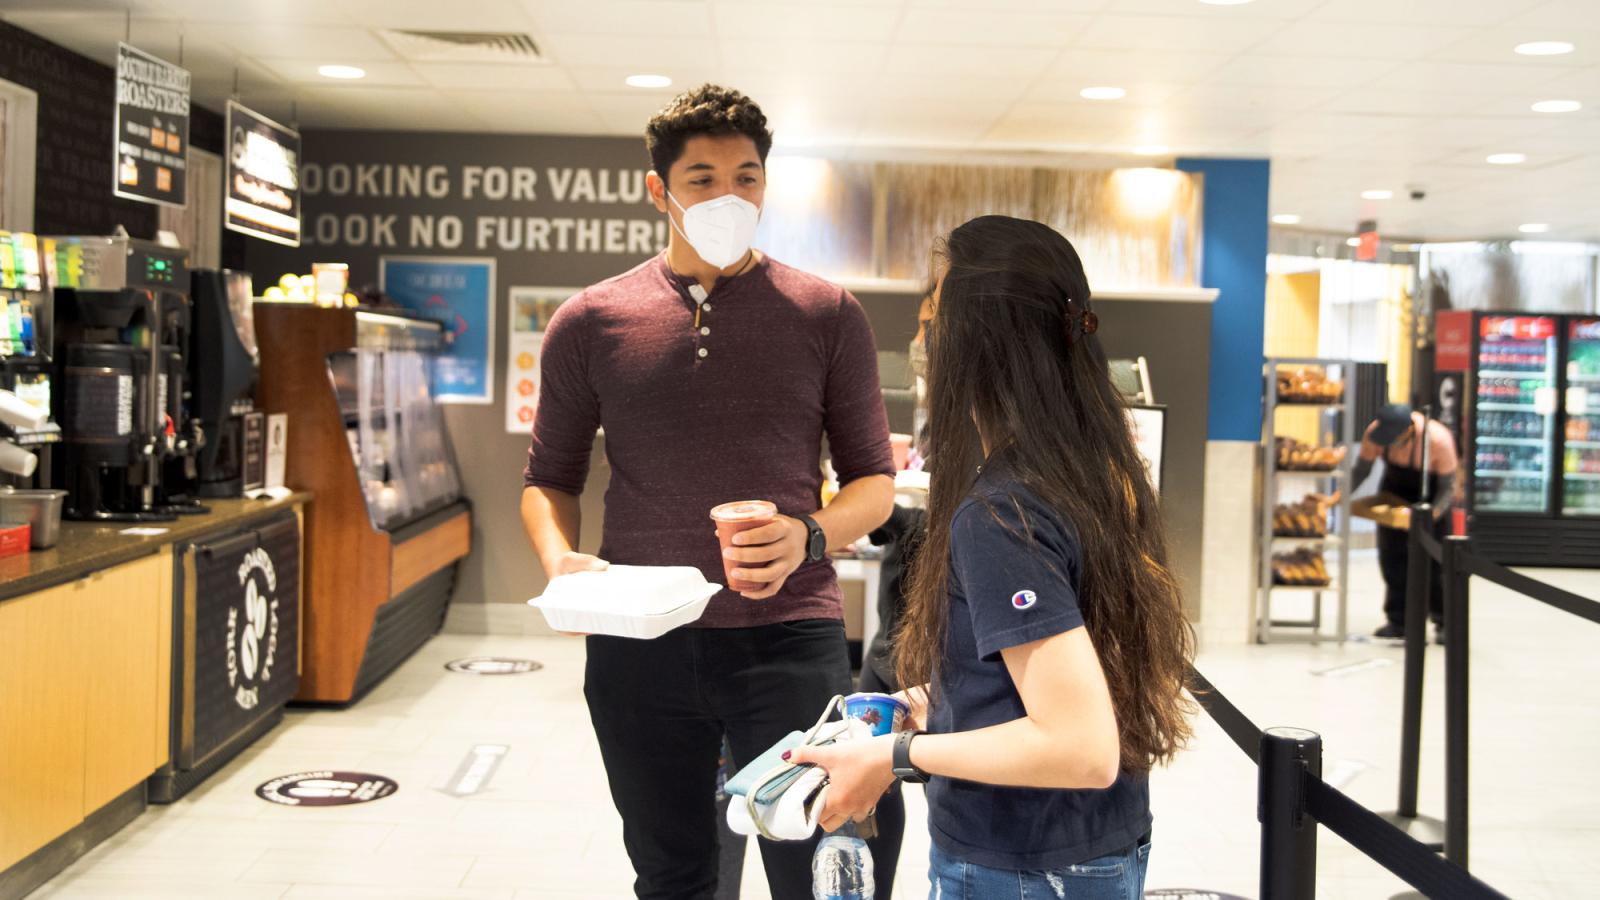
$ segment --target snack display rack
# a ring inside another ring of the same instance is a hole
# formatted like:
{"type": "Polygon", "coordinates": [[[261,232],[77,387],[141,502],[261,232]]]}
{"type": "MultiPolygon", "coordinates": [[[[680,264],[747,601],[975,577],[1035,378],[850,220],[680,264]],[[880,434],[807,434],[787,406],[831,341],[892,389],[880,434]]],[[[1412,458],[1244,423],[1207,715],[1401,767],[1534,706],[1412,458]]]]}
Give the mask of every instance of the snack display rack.
{"type": "Polygon", "coordinates": [[[1355,361],[1300,358],[1269,358],[1264,367],[1263,469],[1262,516],[1260,529],[1258,594],[1255,612],[1255,637],[1259,644],[1294,636],[1317,643],[1323,639],[1322,604],[1324,594],[1333,594],[1337,601],[1335,637],[1342,642],[1348,630],[1347,614],[1350,530],[1350,475],[1356,447],[1356,365],[1355,361]],[[1314,446],[1277,435],[1279,412],[1286,408],[1305,409],[1318,408],[1318,443],[1314,446]],[[1273,597],[1287,593],[1309,594],[1311,615],[1305,619],[1283,619],[1273,616],[1273,597]]]}

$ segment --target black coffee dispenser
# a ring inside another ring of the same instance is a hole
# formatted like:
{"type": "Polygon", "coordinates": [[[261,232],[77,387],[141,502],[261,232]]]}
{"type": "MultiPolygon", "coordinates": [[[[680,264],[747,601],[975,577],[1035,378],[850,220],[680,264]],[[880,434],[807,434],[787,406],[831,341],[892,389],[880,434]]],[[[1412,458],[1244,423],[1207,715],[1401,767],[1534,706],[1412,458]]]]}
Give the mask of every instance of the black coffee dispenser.
{"type": "Polygon", "coordinates": [[[257,350],[251,313],[252,289],[250,274],[228,270],[196,270],[192,273],[194,330],[189,360],[193,394],[193,410],[206,436],[198,455],[198,493],[205,497],[236,497],[244,494],[245,422],[254,411],[253,394],[257,379],[257,350]]]}
{"type": "Polygon", "coordinates": [[[69,492],[64,515],[74,519],[118,521],[171,520],[176,512],[203,512],[189,496],[193,460],[199,441],[186,408],[182,350],[188,339],[189,311],[186,251],[118,235],[111,237],[58,237],[45,239],[45,253],[54,275],[56,389],[52,406],[64,434],[52,481],[69,492]]]}

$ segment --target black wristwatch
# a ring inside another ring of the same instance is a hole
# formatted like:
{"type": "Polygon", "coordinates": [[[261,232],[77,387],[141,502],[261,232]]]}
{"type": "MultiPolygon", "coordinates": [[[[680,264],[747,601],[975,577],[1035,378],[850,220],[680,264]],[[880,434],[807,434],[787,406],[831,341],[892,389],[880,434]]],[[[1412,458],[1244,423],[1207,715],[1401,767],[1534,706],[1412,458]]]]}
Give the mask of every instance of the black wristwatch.
{"type": "Polygon", "coordinates": [[[808,529],[807,546],[807,562],[815,563],[824,560],[827,556],[827,538],[826,534],[819,524],[809,515],[801,515],[796,517],[808,529]]]}
{"type": "Polygon", "coordinates": [[[912,740],[923,732],[913,730],[897,732],[892,751],[892,771],[894,776],[901,781],[925,785],[929,779],[928,774],[915,766],[910,760],[910,748],[912,740]]]}

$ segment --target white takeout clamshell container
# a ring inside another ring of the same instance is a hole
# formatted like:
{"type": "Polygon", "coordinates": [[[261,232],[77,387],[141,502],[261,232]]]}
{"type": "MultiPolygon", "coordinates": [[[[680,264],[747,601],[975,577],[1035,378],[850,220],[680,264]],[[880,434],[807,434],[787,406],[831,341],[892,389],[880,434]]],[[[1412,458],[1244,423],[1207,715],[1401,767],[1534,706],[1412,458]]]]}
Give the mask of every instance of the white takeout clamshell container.
{"type": "Polygon", "coordinates": [[[711,599],[723,586],[706,581],[699,569],[687,567],[615,566],[602,571],[573,573],[553,579],[543,595],[527,602],[541,611],[551,628],[563,632],[603,635],[650,640],[699,619],[711,599]]]}

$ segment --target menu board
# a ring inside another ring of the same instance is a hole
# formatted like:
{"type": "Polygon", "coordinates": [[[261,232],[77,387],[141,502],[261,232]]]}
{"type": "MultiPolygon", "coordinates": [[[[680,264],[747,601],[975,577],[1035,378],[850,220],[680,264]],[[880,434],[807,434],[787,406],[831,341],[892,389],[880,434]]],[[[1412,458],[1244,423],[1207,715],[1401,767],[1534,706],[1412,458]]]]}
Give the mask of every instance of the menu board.
{"type": "Polygon", "coordinates": [[[229,136],[226,176],[225,224],[228,229],[289,246],[299,247],[301,232],[301,198],[299,178],[301,139],[297,131],[281,125],[233,101],[229,101],[226,110],[226,132],[229,136]]]}
{"type": "Polygon", "coordinates": [[[113,194],[123,198],[178,207],[186,206],[187,156],[189,138],[191,77],[188,71],[121,42],[118,46],[114,140],[115,158],[113,194]]]}
{"type": "Polygon", "coordinates": [[[505,393],[505,425],[507,433],[525,435],[530,434],[537,407],[540,380],[539,367],[544,334],[558,307],[568,298],[580,291],[575,288],[526,287],[516,286],[509,289],[510,300],[505,393]]]}

